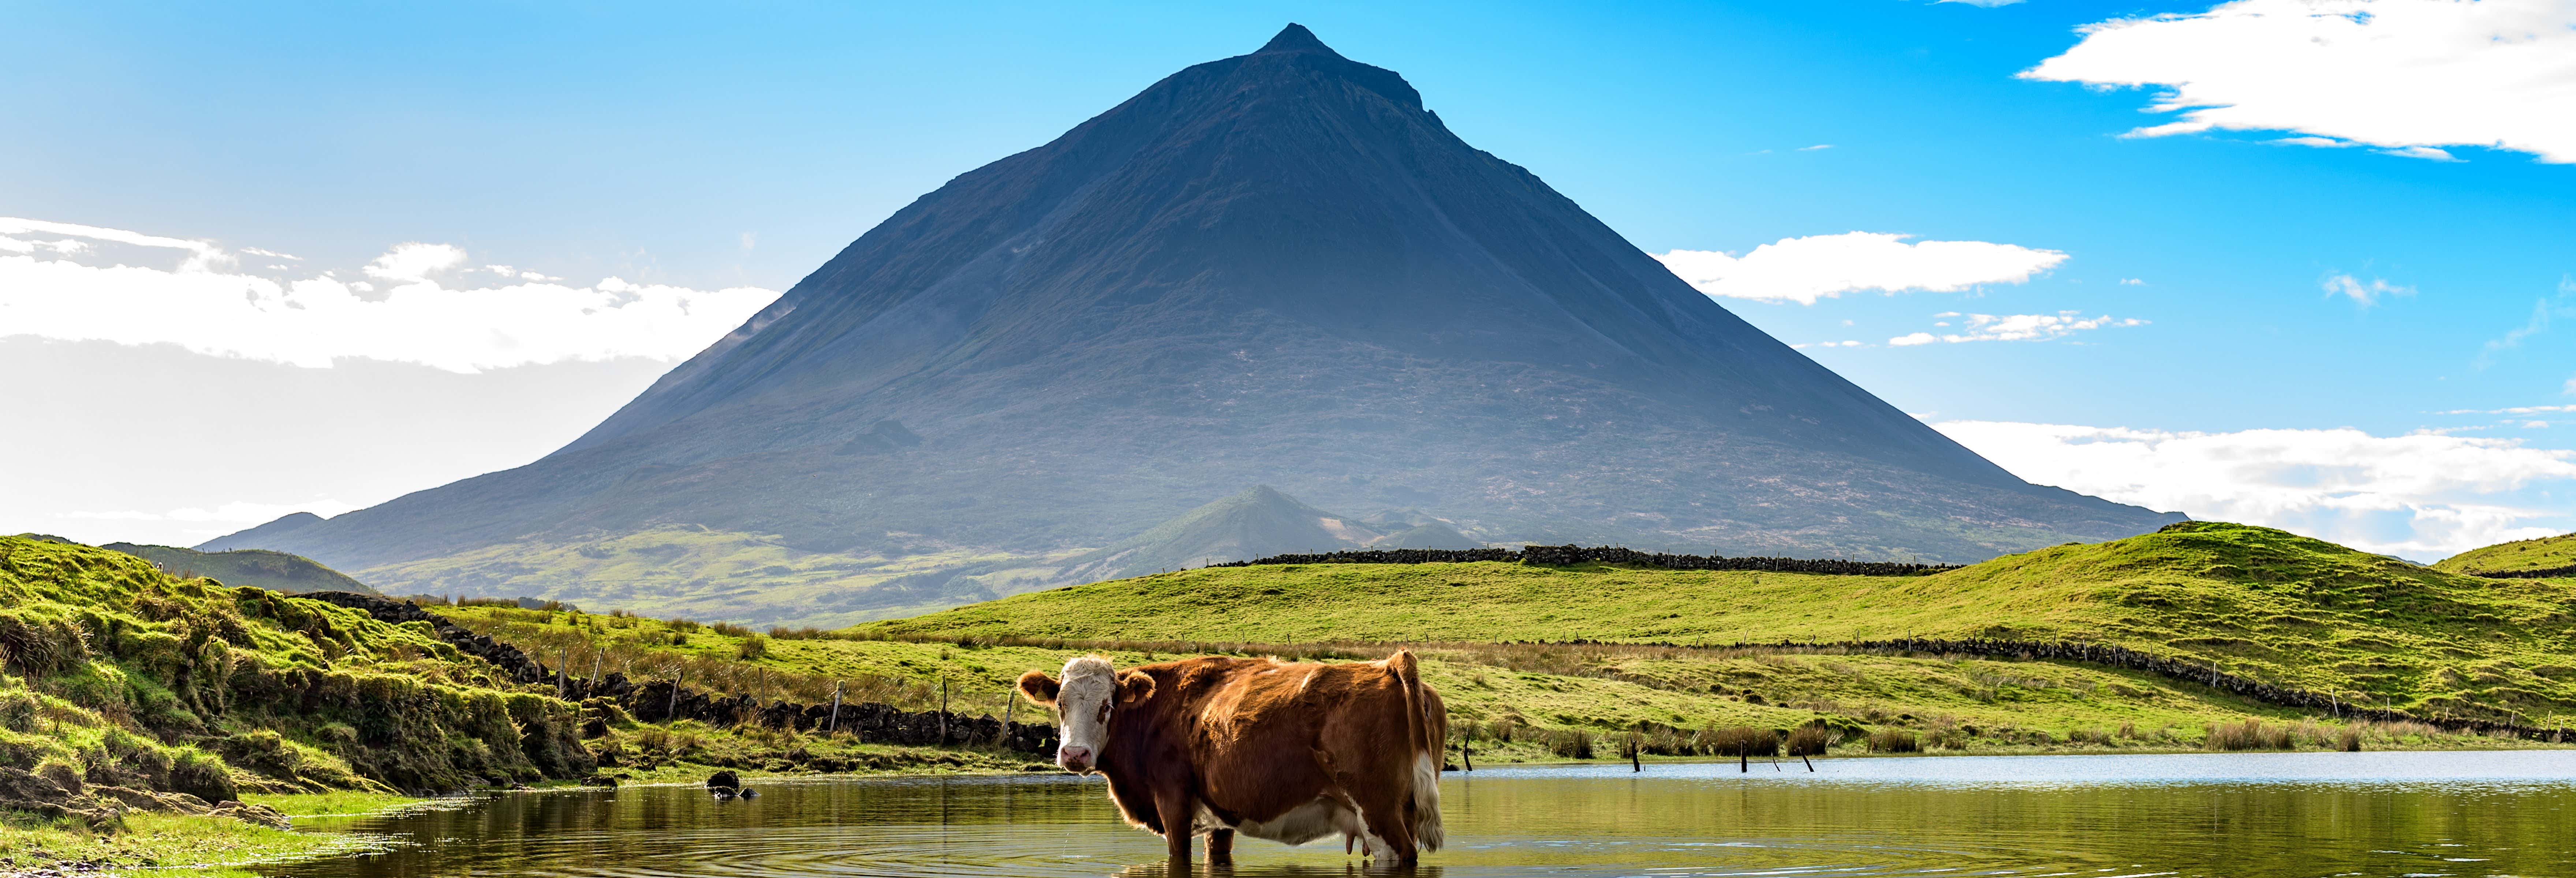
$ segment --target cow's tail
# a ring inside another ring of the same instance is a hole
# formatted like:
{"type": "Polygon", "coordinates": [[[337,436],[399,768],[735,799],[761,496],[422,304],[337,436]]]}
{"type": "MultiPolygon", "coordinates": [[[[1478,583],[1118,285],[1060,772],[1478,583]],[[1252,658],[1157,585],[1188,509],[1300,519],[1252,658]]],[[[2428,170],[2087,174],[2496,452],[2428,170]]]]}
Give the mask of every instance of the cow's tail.
{"type": "Polygon", "coordinates": [[[1386,660],[1386,665],[1399,681],[1404,703],[1406,741],[1411,752],[1409,786],[1409,823],[1417,845],[1424,851],[1436,851],[1443,844],[1444,834],[1440,812],[1439,780],[1445,758],[1446,732],[1445,706],[1435,692],[1421,682],[1416,660],[1409,651],[1399,650],[1386,660]]]}

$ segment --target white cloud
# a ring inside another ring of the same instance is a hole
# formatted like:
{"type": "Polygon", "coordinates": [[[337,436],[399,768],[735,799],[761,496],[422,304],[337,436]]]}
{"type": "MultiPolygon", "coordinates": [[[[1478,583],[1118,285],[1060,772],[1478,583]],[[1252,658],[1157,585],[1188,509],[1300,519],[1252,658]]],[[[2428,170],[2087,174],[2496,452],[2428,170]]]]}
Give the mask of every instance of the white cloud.
{"type": "Polygon", "coordinates": [[[2528,406],[2481,410],[2477,409],[2463,409],[2442,411],[2435,414],[2450,415],[2485,414],[2493,415],[2498,414],[2521,415],[2545,413],[2576,412],[2576,405],[2553,405],[2551,406],[2528,406]]]}
{"type": "MultiPolygon", "coordinates": [[[[2116,319],[2106,315],[2083,319],[2078,311],[2063,311],[2054,315],[2002,315],[1966,314],[1967,332],[1937,335],[1927,332],[1917,332],[1889,339],[1890,346],[1914,346],[1936,343],[1956,343],[1986,341],[2031,341],[2061,338],[2076,332],[2109,327],[2128,327],[2146,325],[2150,322],[2135,318],[2116,319]]],[[[1941,316],[1960,316],[1945,311],[1941,316]]]]}
{"type": "Polygon", "coordinates": [[[2409,146],[2405,147],[2375,150],[2382,154],[2403,157],[2415,158],[2443,162],[2459,162],[2463,161],[2447,151],[2439,148],[2424,146],[2409,146]]]}
{"type": "Polygon", "coordinates": [[[2375,552],[2429,561],[2488,544],[2576,531],[2576,516],[2553,498],[2576,488],[2576,451],[2529,448],[2513,441],[2422,433],[2383,438],[2352,429],[2273,429],[2223,433],[2182,432],[2007,422],[1951,421],[1932,426],[2025,479],[2159,510],[2181,511],[2196,518],[2276,527],[2375,552]]]}
{"type": "Polygon", "coordinates": [[[2569,395],[2576,395],[2576,376],[2571,376],[2565,383],[2561,393],[2569,395]]]}
{"type": "Polygon", "coordinates": [[[190,507],[157,512],[130,510],[100,511],[76,511],[58,514],[59,518],[86,520],[253,524],[264,523],[294,512],[309,512],[327,519],[361,507],[330,498],[297,504],[272,504],[235,501],[211,509],[190,507]]]}
{"type": "Polygon", "coordinates": [[[2022,283],[2068,259],[2067,253],[1976,241],[1928,241],[1905,243],[1912,235],[1862,232],[1791,238],[1760,246],[1740,258],[1728,253],[1677,249],[1655,257],[1681,278],[1707,295],[1809,304],[1847,292],[1876,290],[1891,294],[1906,291],[1953,292],[1988,283],[2022,283]]]}
{"type": "Polygon", "coordinates": [[[2525,339],[2548,332],[2553,317],[2576,318],[2576,277],[2562,278],[2554,297],[2536,300],[2531,314],[2523,326],[2510,330],[2505,335],[2485,342],[2475,363],[2478,368],[2484,368],[2492,363],[2497,354],[2518,348],[2525,339]]]}
{"type": "Polygon", "coordinates": [[[2119,285],[2132,286],[2143,286],[2147,284],[2142,279],[2134,278],[2125,278],[2118,281],[2119,285]]]}
{"type": "Polygon", "coordinates": [[[466,261],[466,251],[452,245],[408,242],[399,244],[363,268],[366,275],[390,282],[418,282],[461,265],[466,261]]]}
{"type": "Polygon", "coordinates": [[[1810,146],[1798,148],[1798,151],[1815,151],[1826,150],[1834,148],[1834,144],[1816,144],[1810,146]]]}
{"type": "Polygon", "coordinates": [[[2113,86],[2164,86],[2149,109],[2178,115],[2175,121],[2134,130],[2134,136],[2157,136],[2223,129],[2296,132],[2289,142],[2328,147],[2354,141],[2421,158],[2449,159],[2438,146],[2482,146],[2529,153],[2549,162],[2576,162],[2576,0],[2236,0],[2200,13],[2108,20],[2084,27],[2078,45],[2020,74],[2022,78],[2113,86]]]}
{"type": "Polygon", "coordinates": [[[1850,347],[1861,347],[1868,346],[1863,342],[1856,340],[1846,340],[1837,342],[1804,343],[1791,345],[1792,349],[1850,347]]]}
{"type": "Polygon", "coordinates": [[[2363,308],[2371,307],[2387,296],[2413,296],[2416,291],[2410,287],[2394,285],[2377,278],[2364,282],[2349,274],[2331,274],[2321,280],[2320,287],[2330,295],[2342,295],[2351,299],[2363,308]]]}
{"type": "Polygon", "coordinates": [[[259,248],[243,248],[242,252],[255,255],[265,256],[293,261],[302,261],[302,257],[280,252],[272,251],[259,248]]]}
{"type": "Polygon", "coordinates": [[[320,368],[344,357],[418,363],[456,372],[565,361],[636,357],[675,359],[695,353],[777,298],[776,291],[747,287],[708,291],[606,278],[588,286],[565,286],[541,275],[517,271],[520,282],[501,287],[451,288],[431,278],[466,265],[466,252],[449,244],[403,243],[362,269],[380,283],[345,282],[326,272],[300,280],[244,274],[231,255],[207,242],[32,220],[0,218],[0,234],[55,234],[185,253],[175,268],[37,255],[28,250],[0,247],[0,335],[140,344],[171,343],[196,352],[320,368]]]}

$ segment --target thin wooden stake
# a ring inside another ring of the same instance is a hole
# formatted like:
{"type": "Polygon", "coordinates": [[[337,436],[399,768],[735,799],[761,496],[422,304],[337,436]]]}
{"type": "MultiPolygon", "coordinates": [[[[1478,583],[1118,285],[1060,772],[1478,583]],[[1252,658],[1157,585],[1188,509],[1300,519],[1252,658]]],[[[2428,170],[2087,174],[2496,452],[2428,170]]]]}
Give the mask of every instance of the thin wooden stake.
{"type": "Polygon", "coordinates": [[[827,729],[827,734],[836,733],[837,729],[837,721],[842,699],[842,681],[836,679],[829,722],[827,729]]]}

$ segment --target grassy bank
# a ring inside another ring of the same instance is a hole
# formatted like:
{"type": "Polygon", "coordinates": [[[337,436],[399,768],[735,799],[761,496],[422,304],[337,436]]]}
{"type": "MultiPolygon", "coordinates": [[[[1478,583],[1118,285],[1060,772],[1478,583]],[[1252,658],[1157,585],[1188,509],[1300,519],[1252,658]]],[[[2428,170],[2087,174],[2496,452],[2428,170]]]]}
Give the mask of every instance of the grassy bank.
{"type": "Polygon", "coordinates": [[[316,800],[343,808],[376,807],[401,790],[440,790],[577,778],[590,773],[593,759],[578,739],[579,708],[510,681],[497,667],[452,648],[424,623],[391,624],[330,604],[167,573],[130,554],[44,540],[0,536],[0,822],[6,822],[8,868],[87,862],[124,864],[225,863],[324,852],[340,842],[281,831],[282,814],[264,800],[299,809],[316,800]]]}
{"type": "MultiPolygon", "coordinates": [[[[140,813],[125,814],[116,826],[104,829],[73,818],[49,819],[22,812],[0,811],[0,875],[39,869],[151,869],[160,874],[242,874],[241,867],[319,857],[346,855],[375,849],[383,840],[361,834],[307,833],[258,825],[223,816],[140,813]]],[[[437,801],[388,793],[342,791],[316,794],[252,795],[245,800],[296,818],[361,817],[432,805],[437,801]]]]}

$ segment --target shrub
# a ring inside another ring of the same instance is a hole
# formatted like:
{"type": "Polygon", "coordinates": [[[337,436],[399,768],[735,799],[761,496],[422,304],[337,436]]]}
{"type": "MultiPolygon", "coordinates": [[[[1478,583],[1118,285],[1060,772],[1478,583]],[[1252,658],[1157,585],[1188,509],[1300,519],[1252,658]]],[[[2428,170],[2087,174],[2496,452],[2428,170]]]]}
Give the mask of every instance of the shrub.
{"type": "Polygon", "coordinates": [[[2345,752],[2360,752],[2362,748],[2361,736],[2358,730],[2347,727],[2340,732],[2338,743],[2338,748],[2345,752]]]}
{"type": "Polygon", "coordinates": [[[740,659],[748,661],[756,661],[768,656],[769,639],[759,634],[749,634],[737,643],[737,654],[740,659]]]}

